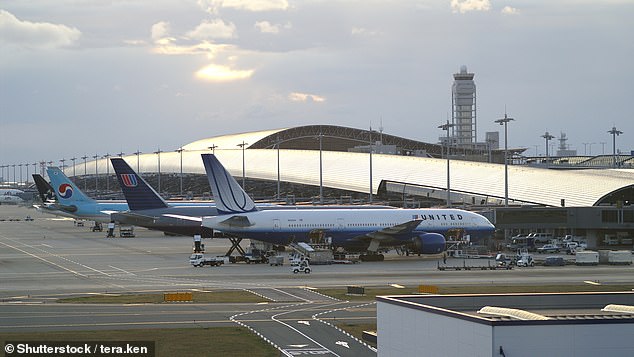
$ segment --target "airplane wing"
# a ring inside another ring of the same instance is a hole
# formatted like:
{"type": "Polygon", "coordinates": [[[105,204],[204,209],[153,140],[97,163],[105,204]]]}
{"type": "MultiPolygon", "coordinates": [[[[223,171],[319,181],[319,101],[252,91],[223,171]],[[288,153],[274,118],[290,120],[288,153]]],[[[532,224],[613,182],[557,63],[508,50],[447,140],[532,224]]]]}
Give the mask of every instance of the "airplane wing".
{"type": "Polygon", "coordinates": [[[157,217],[153,216],[140,214],[129,211],[124,212],[116,212],[113,214],[111,214],[111,218],[116,221],[135,222],[142,223],[144,222],[153,223],[157,217]]]}
{"type": "Polygon", "coordinates": [[[413,220],[377,231],[366,234],[365,235],[353,238],[355,240],[369,240],[386,241],[390,241],[396,239],[400,236],[408,234],[412,232],[423,220],[417,219],[418,220],[413,220]]]}
{"type": "Polygon", "coordinates": [[[164,214],[163,216],[168,217],[180,219],[185,220],[195,221],[198,222],[202,222],[202,217],[187,216],[183,215],[168,214],[164,214]]]}

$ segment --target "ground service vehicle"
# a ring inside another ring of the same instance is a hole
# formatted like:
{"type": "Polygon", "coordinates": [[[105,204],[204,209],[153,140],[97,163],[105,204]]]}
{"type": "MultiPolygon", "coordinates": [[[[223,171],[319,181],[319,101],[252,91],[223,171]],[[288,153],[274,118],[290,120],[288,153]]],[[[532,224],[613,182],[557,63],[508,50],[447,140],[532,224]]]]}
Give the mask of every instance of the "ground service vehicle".
{"type": "Polygon", "coordinates": [[[213,266],[219,266],[223,264],[224,262],[224,257],[215,257],[207,258],[201,253],[195,253],[190,256],[190,263],[195,267],[202,267],[206,265],[213,266]]]}
{"type": "Polygon", "coordinates": [[[531,238],[534,239],[535,243],[548,243],[552,238],[553,240],[553,235],[548,233],[534,233],[534,232],[528,234],[527,238],[531,238]]]}
{"type": "Polygon", "coordinates": [[[534,262],[532,256],[527,254],[523,255],[522,254],[516,262],[516,265],[520,267],[525,267],[534,266],[534,262]]]}
{"type": "Polygon", "coordinates": [[[548,258],[547,256],[543,264],[545,266],[564,266],[565,264],[565,260],[561,257],[553,256],[549,256],[548,258]]]}
{"type": "Polygon", "coordinates": [[[551,244],[547,244],[543,246],[538,248],[537,249],[538,253],[559,253],[561,248],[559,246],[551,244]]]}
{"type": "Polygon", "coordinates": [[[302,272],[306,274],[309,274],[311,271],[311,269],[309,265],[305,265],[299,264],[301,265],[292,267],[292,272],[295,274],[302,272]]]}

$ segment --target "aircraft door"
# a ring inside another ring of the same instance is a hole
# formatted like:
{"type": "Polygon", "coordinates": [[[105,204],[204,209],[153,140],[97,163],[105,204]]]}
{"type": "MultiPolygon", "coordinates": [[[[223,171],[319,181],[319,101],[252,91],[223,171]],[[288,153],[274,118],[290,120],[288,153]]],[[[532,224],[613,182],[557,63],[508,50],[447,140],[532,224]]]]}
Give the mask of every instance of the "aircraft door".
{"type": "Polygon", "coordinates": [[[338,218],[337,220],[337,224],[336,228],[340,230],[343,230],[345,227],[345,222],[343,218],[338,218]]]}
{"type": "Polygon", "coordinates": [[[273,227],[274,231],[279,231],[281,229],[280,220],[278,219],[273,219],[273,227]]]}

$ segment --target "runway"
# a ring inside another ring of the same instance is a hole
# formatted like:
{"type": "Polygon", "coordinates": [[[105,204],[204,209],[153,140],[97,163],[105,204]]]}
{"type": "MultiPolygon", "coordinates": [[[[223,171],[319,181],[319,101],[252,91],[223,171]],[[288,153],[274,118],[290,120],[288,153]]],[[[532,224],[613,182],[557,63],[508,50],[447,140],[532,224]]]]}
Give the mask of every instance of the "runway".
{"type": "MultiPolygon", "coordinates": [[[[559,267],[539,267],[497,271],[437,271],[437,260],[412,256],[403,258],[391,253],[384,262],[368,262],[346,265],[314,265],[312,274],[292,274],[288,265],[280,267],[251,264],[228,264],[218,267],[193,268],[188,261],[192,245],[191,237],[168,237],[159,232],[135,228],[136,238],[105,238],[105,232],[91,232],[89,223],[84,227],[75,227],[72,220],[64,220],[16,206],[0,206],[0,249],[0,332],[83,329],[115,329],[156,327],[228,326],[236,324],[246,326],[288,355],[309,352],[330,355],[375,355],[374,351],[362,342],[348,336],[326,322],[335,314],[340,321],[351,320],[373,323],[376,316],[373,303],[358,309],[360,303],[341,301],[320,294],[310,288],[344,287],[349,285],[384,286],[395,284],[407,286],[425,285],[576,284],[589,280],[604,283],[634,283],[633,266],[559,267]],[[160,292],[189,289],[245,289],[262,297],[264,304],[110,305],[74,305],[52,303],[58,298],[99,293],[160,292]],[[7,218],[22,218],[31,215],[35,221],[8,221],[7,218]]],[[[208,255],[223,255],[231,245],[227,240],[207,238],[204,242],[208,255]]],[[[447,265],[487,265],[486,261],[449,259],[447,265]]]]}

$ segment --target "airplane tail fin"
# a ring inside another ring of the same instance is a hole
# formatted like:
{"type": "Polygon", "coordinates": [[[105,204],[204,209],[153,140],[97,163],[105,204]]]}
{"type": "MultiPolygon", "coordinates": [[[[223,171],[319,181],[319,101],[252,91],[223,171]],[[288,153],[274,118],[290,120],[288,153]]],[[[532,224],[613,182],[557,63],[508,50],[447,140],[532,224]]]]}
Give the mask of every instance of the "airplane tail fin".
{"type": "Polygon", "coordinates": [[[254,202],[213,154],[201,154],[202,158],[218,212],[223,214],[251,212],[257,210],[254,202]]]}
{"type": "Polygon", "coordinates": [[[37,190],[42,202],[51,202],[56,200],[56,196],[53,187],[39,174],[32,174],[32,176],[36,185],[37,190]]]}
{"type": "Polygon", "coordinates": [[[60,204],[65,205],[70,205],[75,202],[94,202],[94,200],[85,195],[58,167],[48,167],[47,172],[56,196],[60,204]]]}
{"type": "Polygon", "coordinates": [[[163,199],[146,181],[142,178],[121,158],[110,158],[129,208],[131,211],[140,210],[160,208],[165,208],[169,206],[163,199]]]}

